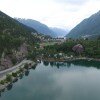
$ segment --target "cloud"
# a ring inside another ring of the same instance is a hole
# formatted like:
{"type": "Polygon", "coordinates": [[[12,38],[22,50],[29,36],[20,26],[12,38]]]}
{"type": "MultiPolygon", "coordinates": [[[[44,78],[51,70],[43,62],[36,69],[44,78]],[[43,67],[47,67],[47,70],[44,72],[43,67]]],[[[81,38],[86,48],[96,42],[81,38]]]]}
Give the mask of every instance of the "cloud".
{"type": "Polygon", "coordinates": [[[88,2],[90,0],[55,0],[56,2],[68,4],[73,5],[82,5],[88,2]]]}
{"type": "Polygon", "coordinates": [[[71,29],[80,22],[84,19],[95,13],[100,10],[100,0],[0,0],[0,10],[12,17],[28,18],[31,19],[37,20],[44,23],[45,24],[51,27],[60,26],[66,27],[70,29],[71,29]]]}

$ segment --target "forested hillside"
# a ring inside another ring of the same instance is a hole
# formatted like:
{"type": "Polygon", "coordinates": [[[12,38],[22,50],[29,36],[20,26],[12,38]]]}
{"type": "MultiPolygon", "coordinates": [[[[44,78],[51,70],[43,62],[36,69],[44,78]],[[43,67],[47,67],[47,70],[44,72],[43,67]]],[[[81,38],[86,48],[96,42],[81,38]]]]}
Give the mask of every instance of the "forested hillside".
{"type": "MultiPolygon", "coordinates": [[[[99,58],[100,60],[100,40],[71,40],[67,41],[65,43],[52,45],[46,46],[45,46],[43,51],[44,55],[44,57],[49,58],[49,57],[54,58],[55,58],[55,54],[64,53],[64,57],[65,55],[69,56],[73,55],[75,57],[76,56],[77,58],[77,56],[81,57],[79,56],[83,57],[81,56],[86,57],[95,58],[99,58]],[[73,47],[76,46],[76,47],[74,50],[73,47]]],[[[58,55],[57,55],[58,57],[60,56],[58,55]]]]}
{"type": "Polygon", "coordinates": [[[35,43],[36,43],[40,40],[36,37],[35,37],[33,33],[37,33],[36,32],[35,30],[24,25],[20,23],[14,19],[12,18],[0,11],[0,69],[3,69],[7,67],[10,67],[14,64],[22,60],[28,53],[28,49],[32,47],[35,43]]]}

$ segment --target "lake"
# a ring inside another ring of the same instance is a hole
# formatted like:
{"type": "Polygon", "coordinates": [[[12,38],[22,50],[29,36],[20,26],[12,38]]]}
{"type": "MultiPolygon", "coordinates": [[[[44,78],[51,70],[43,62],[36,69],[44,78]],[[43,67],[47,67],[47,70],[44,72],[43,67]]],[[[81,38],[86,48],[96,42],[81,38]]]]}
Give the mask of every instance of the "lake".
{"type": "Polygon", "coordinates": [[[46,62],[42,62],[36,66],[35,65],[32,69],[25,73],[25,75],[12,85],[8,87],[5,91],[0,94],[0,100],[100,100],[100,62],[91,61],[79,60],[80,61],[66,62],[49,62],[51,63],[46,62]]]}

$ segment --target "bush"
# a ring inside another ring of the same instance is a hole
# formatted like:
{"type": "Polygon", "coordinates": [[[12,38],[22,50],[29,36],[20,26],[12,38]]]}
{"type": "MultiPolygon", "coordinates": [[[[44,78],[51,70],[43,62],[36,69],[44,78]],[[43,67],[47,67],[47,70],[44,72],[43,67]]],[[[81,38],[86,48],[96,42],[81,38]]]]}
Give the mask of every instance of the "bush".
{"type": "Polygon", "coordinates": [[[13,58],[11,59],[13,64],[15,65],[17,62],[16,58],[13,58]]]}
{"type": "Polygon", "coordinates": [[[4,85],[5,84],[5,80],[1,80],[0,83],[0,84],[4,85]]]}
{"type": "Polygon", "coordinates": [[[35,52],[31,53],[30,52],[27,56],[27,59],[36,60],[37,53],[35,52]]]}
{"type": "Polygon", "coordinates": [[[13,77],[17,77],[17,73],[14,73],[13,71],[12,75],[13,77]]]}
{"type": "Polygon", "coordinates": [[[24,66],[25,70],[26,69],[30,68],[27,66],[30,66],[26,63],[24,66]]]}
{"type": "Polygon", "coordinates": [[[7,74],[6,77],[6,81],[8,82],[12,82],[12,76],[9,74],[7,74]]]}
{"type": "Polygon", "coordinates": [[[25,70],[23,68],[19,68],[19,73],[23,72],[25,70]]]}

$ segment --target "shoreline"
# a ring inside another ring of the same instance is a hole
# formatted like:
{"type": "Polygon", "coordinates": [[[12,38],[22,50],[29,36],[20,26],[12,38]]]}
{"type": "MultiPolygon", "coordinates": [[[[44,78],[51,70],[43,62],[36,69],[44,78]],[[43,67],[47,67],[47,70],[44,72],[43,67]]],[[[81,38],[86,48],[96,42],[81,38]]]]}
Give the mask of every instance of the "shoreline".
{"type": "MultiPolygon", "coordinates": [[[[24,69],[24,65],[27,64],[32,64],[30,65],[29,65],[28,69],[29,69],[33,66],[36,65],[36,62],[29,60],[23,60],[23,61],[16,65],[8,69],[1,71],[0,72],[0,81],[3,80],[7,79],[6,78],[7,73],[8,74],[12,74],[14,71],[14,73],[17,72],[21,67],[24,71],[22,72],[25,73],[26,69],[24,69]]],[[[65,62],[70,61],[68,62],[73,61],[81,60],[92,61],[96,61],[100,62],[100,59],[95,58],[81,57],[71,57],[67,58],[66,59],[64,58],[57,59],[51,58],[41,59],[42,61],[55,62],[65,62]]],[[[1,93],[3,89],[4,91],[8,85],[12,84],[12,82],[9,82],[8,83],[0,84],[0,91],[1,93]]],[[[13,80],[11,81],[15,81],[14,80],[19,78],[19,76],[15,77],[11,76],[13,77],[13,80]]]]}
{"type": "Polygon", "coordinates": [[[55,62],[63,62],[72,61],[83,60],[92,61],[96,61],[100,62],[100,59],[94,58],[82,57],[73,57],[69,58],[65,58],[67,59],[63,58],[59,59],[50,58],[42,59],[42,61],[55,62]]]}
{"type": "Polygon", "coordinates": [[[9,73],[17,71],[19,68],[23,68],[26,63],[28,64],[33,62],[30,60],[24,60],[22,61],[18,64],[10,68],[0,71],[0,81],[4,75],[5,77],[5,74],[9,74],[9,73]]]}
{"type": "MultiPolygon", "coordinates": [[[[32,68],[32,66],[36,65],[36,62],[30,60],[23,60],[23,61],[16,65],[10,68],[2,71],[0,71],[0,81],[2,81],[6,79],[6,75],[10,74],[9,75],[12,75],[12,73],[15,73],[20,70],[21,67],[24,70],[22,73],[25,73],[25,71],[26,71],[32,68]],[[30,65],[28,66],[28,69],[25,69],[24,66],[26,64],[30,65]]],[[[16,76],[16,77],[14,77],[12,76],[12,81],[7,83],[5,82],[4,84],[0,84],[0,92],[2,92],[3,90],[5,90],[8,85],[12,84],[14,80],[14,81],[19,78],[19,75],[16,76]]],[[[21,73],[20,73],[21,74],[21,73]]]]}

